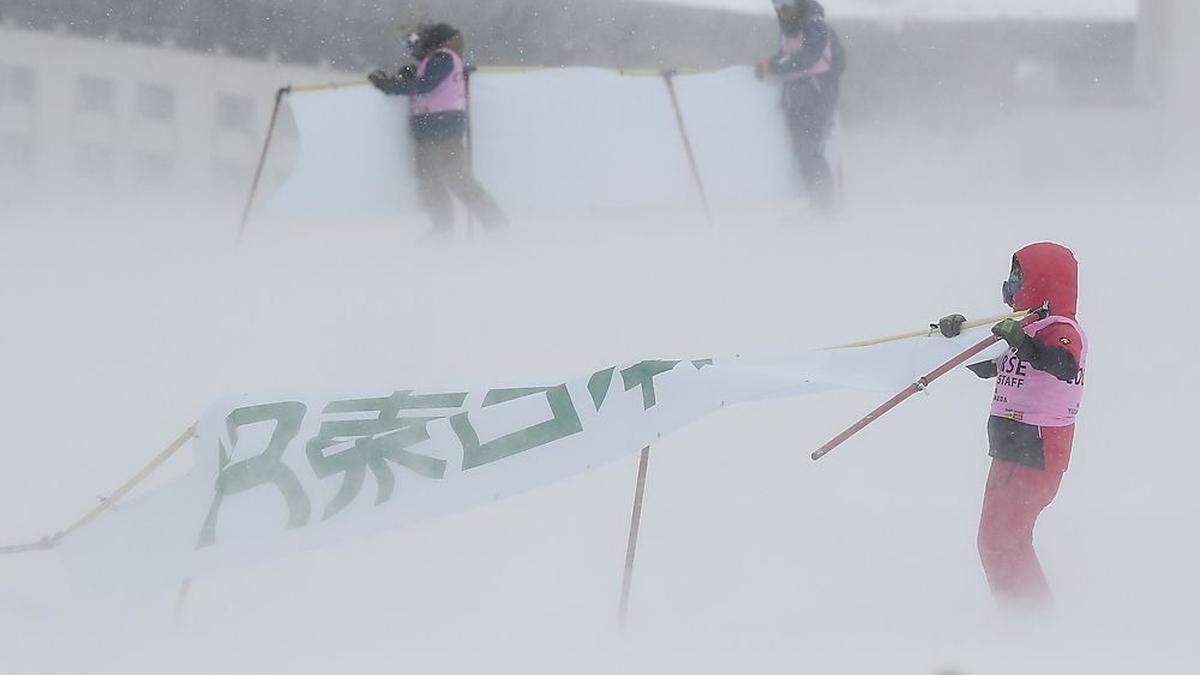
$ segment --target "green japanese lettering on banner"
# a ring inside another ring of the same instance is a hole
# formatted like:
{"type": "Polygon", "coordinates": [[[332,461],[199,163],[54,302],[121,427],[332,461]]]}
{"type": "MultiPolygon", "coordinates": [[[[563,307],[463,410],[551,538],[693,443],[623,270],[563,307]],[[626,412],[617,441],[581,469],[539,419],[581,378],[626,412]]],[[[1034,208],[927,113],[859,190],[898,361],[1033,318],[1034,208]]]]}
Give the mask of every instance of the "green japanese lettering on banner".
{"type": "Polygon", "coordinates": [[[466,412],[450,417],[450,423],[463,446],[463,471],[476,468],[582,432],[582,425],[566,384],[553,387],[499,389],[488,391],[481,406],[486,407],[528,396],[545,394],[552,414],[550,419],[482,444],[466,412]]]}
{"type": "Polygon", "coordinates": [[[654,406],[657,401],[653,378],[674,369],[681,361],[645,360],[633,365],[621,371],[625,390],[628,391],[636,387],[641,387],[644,407],[647,410],[654,406]]]}
{"type": "Polygon", "coordinates": [[[215,534],[219,511],[225,497],[245,492],[264,485],[272,485],[283,497],[288,510],[287,529],[302,527],[307,524],[311,511],[311,503],[295,473],[281,461],[284,451],[298,433],[307,409],[303,403],[290,401],[251,406],[234,410],[226,416],[226,426],[231,444],[236,450],[239,429],[245,426],[263,422],[275,422],[274,428],[263,452],[255,456],[234,462],[223,443],[219,442],[220,466],[214,498],[201,532],[199,547],[211,546],[216,540],[215,534]]]}
{"type": "MultiPolygon", "coordinates": [[[[644,409],[647,410],[656,405],[657,401],[654,378],[672,370],[682,361],[678,360],[644,360],[621,371],[626,392],[636,387],[641,387],[643,398],[644,409]]],[[[689,361],[697,371],[714,364],[713,359],[700,359],[689,361]]]]}
{"type": "Polygon", "coordinates": [[[324,509],[323,520],[332,517],[352,503],[364,485],[366,472],[369,468],[378,486],[375,505],[383,504],[394,496],[396,479],[388,462],[402,466],[423,477],[436,480],[444,478],[447,461],[411,452],[409,448],[430,439],[427,422],[446,417],[446,414],[429,414],[433,411],[460,408],[467,397],[465,393],[432,394],[413,396],[411,391],[397,391],[392,396],[331,402],[323,409],[323,414],[374,413],[372,418],[351,420],[323,420],[317,435],[306,444],[306,454],[315,473],[322,478],[341,473],[344,477],[338,492],[324,509]],[[328,447],[350,445],[332,454],[325,454],[328,447]],[[425,414],[411,414],[422,410],[425,414]]]}
{"type": "Polygon", "coordinates": [[[595,372],[590,378],[587,386],[594,404],[595,410],[599,411],[606,397],[616,368],[614,367],[595,372]]]}

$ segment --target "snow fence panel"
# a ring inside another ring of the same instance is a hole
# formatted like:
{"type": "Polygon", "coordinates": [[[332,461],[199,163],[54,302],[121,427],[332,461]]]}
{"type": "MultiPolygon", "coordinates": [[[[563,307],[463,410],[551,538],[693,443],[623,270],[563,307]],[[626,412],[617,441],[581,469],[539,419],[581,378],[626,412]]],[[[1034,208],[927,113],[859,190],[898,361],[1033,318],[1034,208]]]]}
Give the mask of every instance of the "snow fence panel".
{"type": "Polygon", "coordinates": [[[366,85],[333,90],[292,93],[284,101],[292,107],[300,140],[297,159],[290,175],[275,195],[266,197],[262,216],[279,219],[335,222],[419,217],[412,144],[408,131],[408,102],[406,98],[386,96],[366,85]]]}
{"type": "Polygon", "coordinates": [[[663,78],[651,75],[626,75],[606,69],[574,68],[474,74],[472,81],[473,141],[477,176],[510,214],[554,214],[605,216],[631,211],[671,209],[698,204],[696,192],[663,78]]]}
{"type": "Polygon", "coordinates": [[[676,76],[675,80],[677,95],[702,179],[713,207],[721,210],[747,207],[762,207],[800,199],[804,191],[780,102],[780,81],[757,80],[751,67],[734,67],[715,72],[676,76]]]}
{"type": "MultiPolygon", "coordinates": [[[[618,217],[631,213],[673,212],[700,219],[699,192],[692,177],[665,82],[657,75],[626,75],[606,69],[576,68],[481,72],[472,76],[473,161],[476,175],[505,211],[516,217],[618,217]]],[[[262,216],[277,220],[331,221],[422,220],[416,187],[412,142],[408,134],[408,99],[383,95],[369,86],[295,93],[287,97],[297,123],[300,145],[294,170],[275,195],[263,195],[262,216]]]]}

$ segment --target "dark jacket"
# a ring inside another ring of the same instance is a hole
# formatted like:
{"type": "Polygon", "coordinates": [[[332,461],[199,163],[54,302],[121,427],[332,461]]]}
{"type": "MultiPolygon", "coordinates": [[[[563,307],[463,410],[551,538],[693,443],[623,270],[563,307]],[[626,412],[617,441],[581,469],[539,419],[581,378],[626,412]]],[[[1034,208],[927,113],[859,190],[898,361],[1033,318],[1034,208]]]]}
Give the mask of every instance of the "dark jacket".
{"type": "MultiPolygon", "coordinates": [[[[412,69],[395,74],[388,74],[384,77],[372,76],[372,83],[380,90],[389,95],[397,95],[410,96],[431,93],[454,73],[454,61],[450,55],[440,52],[433,55],[430,59],[423,76],[418,77],[412,69]]],[[[410,116],[410,128],[413,136],[418,142],[460,139],[466,134],[466,113],[462,111],[448,111],[444,112],[410,116]]]]}
{"type": "Polygon", "coordinates": [[[844,49],[835,31],[826,23],[824,8],[814,0],[802,0],[807,4],[806,19],[795,23],[780,21],[780,30],[787,36],[803,35],[803,46],[799,52],[791,55],[780,53],[768,63],[769,73],[780,77],[810,69],[822,59],[827,49],[832,48],[833,62],[829,71],[810,78],[786,82],[784,86],[783,99],[785,109],[796,112],[832,114],[840,94],[840,79],[845,67],[845,56],[844,49]]]}

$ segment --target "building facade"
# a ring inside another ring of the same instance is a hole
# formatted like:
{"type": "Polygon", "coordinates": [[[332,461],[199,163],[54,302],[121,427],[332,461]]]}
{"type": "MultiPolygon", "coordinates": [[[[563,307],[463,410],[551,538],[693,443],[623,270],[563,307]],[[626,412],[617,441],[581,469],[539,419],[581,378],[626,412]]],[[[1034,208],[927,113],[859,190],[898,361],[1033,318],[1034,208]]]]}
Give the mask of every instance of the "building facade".
{"type": "Polygon", "coordinates": [[[1138,36],[1139,95],[1156,104],[1161,113],[1161,135],[1164,153],[1177,165],[1186,165],[1200,172],[1200,88],[1197,84],[1200,67],[1200,43],[1195,37],[1200,29],[1200,3],[1193,0],[1143,0],[1139,19],[1138,36]]]}
{"type": "MultiPolygon", "coordinates": [[[[139,199],[186,196],[203,203],[243,200],[260,151],[275,92],[282,85],[344,79],[403,60],[396,26],[428,19],[446,19],[465,29],[473,62],[482,65],[566,65],[703,68],[752,63],[775,50],[778,32],[773,18],[631,0],[565,0],[565,4],[529,0],[483,3],[474,0],[404,1],[385,6],[372,0],[112,0],[102,3],[73,0],[0,0],[0,197],[5,203],[58,201],[92,204],[130,195],[139,199]]],[[[905,123],[953,132],[980,128],[1024,105],[1112,106],[1135,102],[1135,45],[1146,40],[1146,21],[1034,20],[887,23],[840,20],[831,4],[831,20],[848,46],[849,67],[843,86],[842,121],[845,127],[905,123]]],[[[1150,0],[1179,12],[1197,3],[1150,0]]],[[[291,127],[285,114],[277,147],[285,147],[291,127]]],[[[268,183],[287,168],[271,165],[268,183]]],[[[1163,67],[1154,72],[1180,82],[1163,67]]]]}
{"type": "Polygon", "coordinates": [[[229,200],[245,193],[259,156],[276,89],[291,82],[308,82],[330,77],[327,70],[82,37],[66,33],[29,30],[7,27],[0,28],[0,171],[6,203],[53,201],[92,203],[101,198],[191,197],[198,201],[229,200]]]}

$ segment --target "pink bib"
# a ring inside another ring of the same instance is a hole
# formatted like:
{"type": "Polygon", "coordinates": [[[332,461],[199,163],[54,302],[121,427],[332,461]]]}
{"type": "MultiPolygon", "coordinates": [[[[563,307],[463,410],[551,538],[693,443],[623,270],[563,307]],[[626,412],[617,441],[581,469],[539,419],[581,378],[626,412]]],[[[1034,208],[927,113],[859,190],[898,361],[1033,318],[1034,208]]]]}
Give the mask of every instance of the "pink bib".
{"type": "Polygon", "coordinates": [[[1036,369],[1016,355],[1016,350],[1010,350],[996,360],[998,374],[991,414],[1040,427],[1064,427],[1073,425],[1081,404],[1088,347],[1086,336],[1075,320],[1061,316],[1052,316],[1024,327],[1030,339],[1041,329],[1056,323],[1066,323],[1077,330],[1082,342],[1077,376],[1071,382],[1065,382],[1050,374],[1036,369]]]}
{"type": "Polygon", "coordinates": [[[443,48],[438,50],[422,61],[417,70],[418,77],[423,77],[433,56],[439,53],[449,54],[454,61],[454,68],[451,74],[435,89],[429,93],[413,95],[411,99],[411,114],[417,115],[466,110],[467,104],[467,96],[464,72],[464,64],[460,56],[452,50],[443,48]]]}

